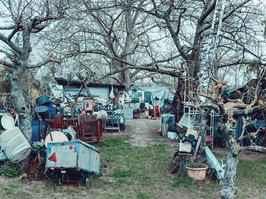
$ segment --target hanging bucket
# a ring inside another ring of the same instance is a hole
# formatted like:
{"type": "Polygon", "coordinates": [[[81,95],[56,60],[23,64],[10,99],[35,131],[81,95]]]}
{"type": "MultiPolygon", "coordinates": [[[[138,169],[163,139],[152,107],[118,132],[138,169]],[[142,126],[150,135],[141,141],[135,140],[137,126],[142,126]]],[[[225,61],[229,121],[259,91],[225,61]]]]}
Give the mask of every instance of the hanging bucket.
{"type": "Polygon", "coordinates": [[[9,160],[14,163],[17,163],[25,159],[31,152],[31,147],[30,145],[23,134],[18,127],[14,126],[15,127],[10,128],[3,132],[0,136],[0,145],[5,152],[6,155],[9,160]]]}
{"type": "Polygon", "coordinates": [[[5,129],[7,129],[11,128],[15,126],[15,122],[14,118],[10,115],[8,114],[4,114],[1,119],[1,126],[5,129]]]}

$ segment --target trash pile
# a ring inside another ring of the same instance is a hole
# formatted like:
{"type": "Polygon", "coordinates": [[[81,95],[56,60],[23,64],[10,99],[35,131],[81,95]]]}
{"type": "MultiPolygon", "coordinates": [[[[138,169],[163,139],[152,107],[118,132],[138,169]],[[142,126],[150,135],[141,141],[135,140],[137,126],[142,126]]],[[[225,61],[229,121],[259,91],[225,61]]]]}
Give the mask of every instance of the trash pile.
{"type": "Polygon", "coordinates": [[[0,162],[4,163],[4,162],[9,161],[12,163],[16,164],[28,158],[29,160],[29,165],[27,174],[29,178],[36,179],[41,179],[45,177],[50,181],[59,185],[71,183],[79,183],[86,184],[86,183],[91,175],[100,173],[100,154],[95,147],[81,140],[77,139],[77,133],[72,126],[62,129],[50,129],[44,133],[44,128],[42,129],[38,126],[37,134],[34,134],[34,128],[33,131],[32,141],[28,141],[19,127],[18,118],[16,114],[11,114],[4,110],[0,110],[0,162]]]}

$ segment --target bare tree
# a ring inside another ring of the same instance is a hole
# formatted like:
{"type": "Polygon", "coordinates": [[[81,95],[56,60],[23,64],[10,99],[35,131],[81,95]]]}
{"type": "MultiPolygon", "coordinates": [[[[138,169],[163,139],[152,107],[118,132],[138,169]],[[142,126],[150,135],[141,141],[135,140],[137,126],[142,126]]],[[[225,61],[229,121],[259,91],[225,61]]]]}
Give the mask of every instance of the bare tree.
{"type": "Polygon", "coordinates": [[[34,1],[30,0],[26,1],[18,0],[15,1],[11,0],[0,0],[1,18],[2,21],[0,29],[0,36],[1,48],[0,52],[3,56],[0,60],[0,64],[4,66],[9,72],[5,74],[6,78],[10,83],[11,104],[12,104],[11,108],[19,115],[20,125],[21,130],[30,141],[31,137],[31,116],[30,93],[29,87],[25,86],[32,82],[31,75],[31,71],[40,67],[50,62],[55,62],[56,60],[51,57],[46,57],[38,62],[37,63],[33,61],[34,57],[32,55],[33,48],[32,41],[34,37],[33,35],[37,34],[45,29],[52,21],[60,19],[64,16],[65,8],[64,1],[34,1]]]}
{"type": "Polygon", "coordinates": [[[148,72],[163,73],[173,76],[179,76],[180,74],[177,69],[176,65],[171,62],[178,57],[175,52],[167,49],[162,43],[171,43],[172,41],[164,30],[159,35],[160,30],[149,15],[142,12],[140,8],[146,6],[145,1],[132,1],[124,0],[122,4],[117,2],[93,1],[76,1],[71,4],[71,10],[65,19],[64,23],[59,23],[56,28],[58,32],[62,33],[63,37],[59,38],[55,35],[51,36],[51,40],[54,46],[58,45],[62,45],[64,50],[62,53],[65,60],[70,60],[81,70],[85,70],[90,74],[94,75],[94,80],[101,81],[108,77],[112,77],[114,82],[125,85],[127,87],[144,76],[140,72],[144,70],[148,72]],[[140,9],[137,10],[131,9],[133,5],[140,9]]]}
{"type": "MultiPolygon", "coordinates": [[[[149,5],[152,5],[152,10],[150,6],[141,9],[145,12],[155,16],[158,20],[158,25],[168,30],[172,38],[178,52],[186,66],[188,78],[198,85],[200,76],[204,71],[200,70],[204,67],[201,64],[204,58],[212,25],[213,15],[217,0],[197,1],[157,1],[151,0],[149,5]]],[[[256,27],[260,27],[261,19],[263,15],[262,9],[258,5],[254,5],[252,0],[248,0],[244,1],[226,1],[225,6],[224,13],[221,19],[222,21],[222,26],[218,45],[220,57],[219,62],[216,56],[215,68],[219,68],[229,66],[234,66],[242,64],[251,59],[256,59],[258,62],[263,63],[262,56],[257,53],[260,44],[258,35],[261,34],[256,27]]],[[[218,20],[214,25],[218,26],[218,20]]],[[[212,34],[217,34],[217,32],[213,32],[212,34]]]]}

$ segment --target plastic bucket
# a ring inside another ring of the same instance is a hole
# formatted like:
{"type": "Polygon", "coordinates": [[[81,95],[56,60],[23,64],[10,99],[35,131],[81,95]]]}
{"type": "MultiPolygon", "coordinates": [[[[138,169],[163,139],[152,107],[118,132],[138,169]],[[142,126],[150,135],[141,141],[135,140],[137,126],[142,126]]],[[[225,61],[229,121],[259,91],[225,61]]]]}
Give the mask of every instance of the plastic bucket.
{"type": "Polygon", "coordinates": [[[202,165],[202,167],[194,168],[190,167],[186,167],[186,168],[188,172],[188,176],[196,180],[204,180],[206,178],[207,168],[208,170],[208,165],[202,165]]]}
{"type": "Polygon", "coordinates": [[[31,151],[31,147],[27,140],[18,127],[15,126],[15,127],[8,129],[1,134],[0,137],[0,144],[3,150],[4,150],[7,157],[11,162],[15,163],[19,162],[23,160],[29,155],[31,151]]]}
{"type": "Polygon", "coordinates": [[[3,128],[1,124],[1,120],[3,116],[4,115],[9,113],[5,110],[4,109],[0,109],[0,129],[4,129],[3,128]]]}
{"type": "Polygon", "coordinates": [[[15,125],[15,121],[13,117],[12,116],[8,114],[4,114],[3,116],[2,114],[1,121],[1,125],[4,129],[8,129],[14,127],[15,125]]]}

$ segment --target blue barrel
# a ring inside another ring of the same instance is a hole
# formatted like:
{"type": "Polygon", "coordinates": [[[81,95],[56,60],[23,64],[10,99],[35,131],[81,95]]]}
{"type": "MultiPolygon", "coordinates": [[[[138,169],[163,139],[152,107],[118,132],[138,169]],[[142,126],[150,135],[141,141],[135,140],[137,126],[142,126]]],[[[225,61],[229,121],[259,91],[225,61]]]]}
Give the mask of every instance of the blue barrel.
{"type": "Polygon", "coordinates": [[[56,109],[52,102],[48,102],[50,103],[46,103],[42,106],[47,106],[49,111],[50,116],[55,116],[56,114],[56,109]]]}
{"type": "Polygon", "coordinates": [[[40,121],[36,120],[32,120],[31,124],[32,130],[32,141],[40,141],[39,130],[40,129],[42,137],[42,139],[45,139],[44,134],[45,125],[45,121],[38,122],[40,121]]]}
{"type": "Polygon", "coordinates": [[[51,102],[50,97],[46,95],[42,95],[42,96],[37,97],[35,100],[37,106],[41,106],[45,104],[46,103],[47,103],[51,102]]]}
{"type": "Polygon", "coordinates": [[[40,116],[42,120],[43,119],[44,120],[49,118],[50,114],[49,112],[49,108],[46,106],[38,106],[34,109],[35,111],[35,113],[33,117],[34,120],[38,120],[38,116],[40,116]]]}

